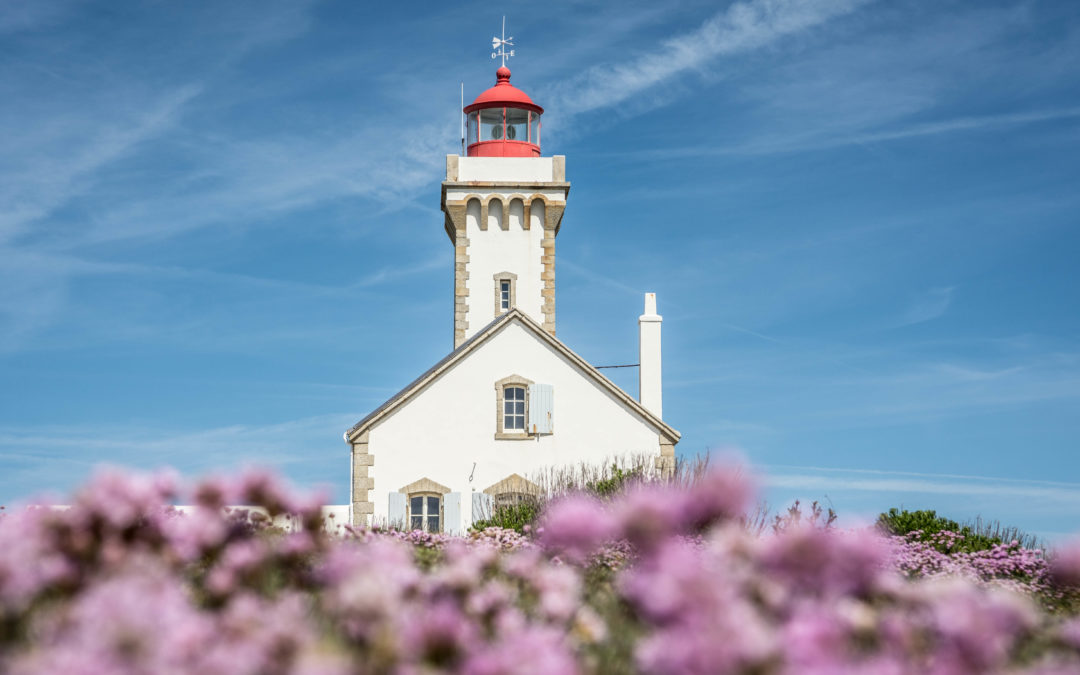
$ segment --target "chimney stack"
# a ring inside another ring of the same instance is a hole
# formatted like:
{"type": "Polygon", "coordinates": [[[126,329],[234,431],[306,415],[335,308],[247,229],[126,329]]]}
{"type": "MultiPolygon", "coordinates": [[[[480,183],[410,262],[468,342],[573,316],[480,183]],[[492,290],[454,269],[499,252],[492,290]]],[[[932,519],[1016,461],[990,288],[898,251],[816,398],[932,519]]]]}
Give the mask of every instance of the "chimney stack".
{"type": "Polygon", "coordinates": [[[662,420],[662,380],[661,357],[661,329],[662,317],[656,313],[656,293],[645,293],[644,313],[639,317],[639,401],[643,406],[662,420]]]}

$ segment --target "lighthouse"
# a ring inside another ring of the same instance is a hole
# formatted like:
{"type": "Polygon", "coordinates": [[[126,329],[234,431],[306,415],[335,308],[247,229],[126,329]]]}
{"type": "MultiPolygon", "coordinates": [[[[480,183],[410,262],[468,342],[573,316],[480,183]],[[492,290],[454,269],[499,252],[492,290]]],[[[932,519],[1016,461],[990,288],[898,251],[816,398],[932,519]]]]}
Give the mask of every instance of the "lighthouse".
{"type": "Polygon", "coordinates": [[[453,347],[458,346],[500,315],[516,307],[555,336],[555,244],[570,187],[565,176],[565,156],[543,156],[541,146],[543,109],[520,89],[511,84],[511,70],[504,65],[496,71],[496,83],[465,107],[467,156],[448,155],[441,202],[446,231],[455,248],[453,347]]]}
{"type": "Polygon", "coordinates": [[[639,318],[641,383],[638,399],[620,388],[556,337],[555,245],[570,191],[564,156],[545,156],[542,149],[544,109],[511,82],[511,71],[504,63],[509,39],[494,38],[504,61],[495,73],[495,83],[464,107],[464,155],[448,155],[440,194],[445,230],[454,248],[453,341],[450,353],[344,433],[351,450],[350,519],[354,525],[380,524],[434,532],[461,532],[502,505],[513,504],[540,490],[529,478],[546,467],[607,463],[618,456],[653,457],[658,471],[671,471],[679,433],[661,418],[660,320],[654,294],[646,294],[645,311],[639,318]]]}

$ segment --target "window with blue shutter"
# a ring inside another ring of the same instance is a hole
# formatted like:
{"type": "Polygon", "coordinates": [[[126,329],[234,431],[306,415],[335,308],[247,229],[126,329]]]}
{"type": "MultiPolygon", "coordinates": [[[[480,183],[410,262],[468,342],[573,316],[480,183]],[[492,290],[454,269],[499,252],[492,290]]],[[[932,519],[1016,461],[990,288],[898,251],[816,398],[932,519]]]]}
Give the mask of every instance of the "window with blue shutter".
{"type": "Polygon", "coordinates": [[[450,492],[443,496],[443,514],[444,518],[443,531],[452,534],[456,535],[461,533],[462,520],[461,515],[461,492],[450,492]]]}
{"type": "Polygon", "coordinates": [[[553,386],[546,384],[531,384],[528,388],[529,392],[528,419],[528,431],[532,434],[553,434],[553,386]]]}
{"type": "Polygon", "coordinates": [[[472,493],[472,510],[471,519],[472,523],[491,518],[494,511],[493,499],[492,495],[478,492],[472,493]]]}
{"type": "Polygon", "coordinates": [[[389,501],[388,506],[388,526],[404,529],[406,526],[406,495],[398,492],[391,492],[388,496],[389,501]]]}

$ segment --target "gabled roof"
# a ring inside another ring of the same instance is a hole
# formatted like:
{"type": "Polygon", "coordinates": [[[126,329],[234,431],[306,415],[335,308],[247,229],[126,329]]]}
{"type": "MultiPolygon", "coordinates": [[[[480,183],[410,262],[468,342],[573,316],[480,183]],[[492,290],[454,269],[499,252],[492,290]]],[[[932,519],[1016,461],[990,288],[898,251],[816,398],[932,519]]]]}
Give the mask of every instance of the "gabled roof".
{"type": "Polygon", "coordinates": [[[496,318],[425,372],[344,433],[345,442],[350,442],[404,404],[412,397],[420,393],[440,376],[496,335],[503,328],[513,322],[519,323],[549,345],[565,359],[578,367],[589,377],[673,442],[677,442],[680,437],[680,433],[641,405],[638,401],[612,382],[598,370],[556,338],[551,335],[519,309],[515,308],[496,318]]]}

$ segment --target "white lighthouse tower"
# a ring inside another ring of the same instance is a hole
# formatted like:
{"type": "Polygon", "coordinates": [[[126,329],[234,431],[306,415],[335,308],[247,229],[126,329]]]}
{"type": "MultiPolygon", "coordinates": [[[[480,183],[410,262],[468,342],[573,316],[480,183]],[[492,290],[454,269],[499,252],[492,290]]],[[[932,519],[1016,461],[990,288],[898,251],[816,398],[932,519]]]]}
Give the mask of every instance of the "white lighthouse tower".
{"type": "Polygon", "coordinates": [[[565,177],[564,156],[543,157],[541,153],[541,109],[526,93],[510,84],[511,71],[505,65],[496,70],[497,83],[465,107],[467,148],[465,157],[447,156],[446,179],[442,185],[442,208],[445,214],[445,229],[455,247],[454,321],[454,348],[499,316],[516,307],[555,336],[555,243],[570,186],[565,177]]]}
{"type": "MultiPolygon", "coordinates": [[[[648,294],[640,320],[640,399],[625,392],[555,336],[555,245],[570,188],[564,157],[541,155],[542,108],[510,82],[511,72],[504,64],[496,72],[496,83],[465,107],[466,156],[448,155],[440,199],[447,233],[455,248],[453,351],[344,433],[351,450],[350,521],[356,525],[383,523],[428,531],[460,532],[501,504],[510,504],[539,488],[526,478],[548,466],[606,463],[619,456],[652,456],[658,469],[671,470],[679,433],[661,419],[660,318],[654,294],[648,294]]],[[[496,46],[511,44],[496,37],[496,46]]]]}

